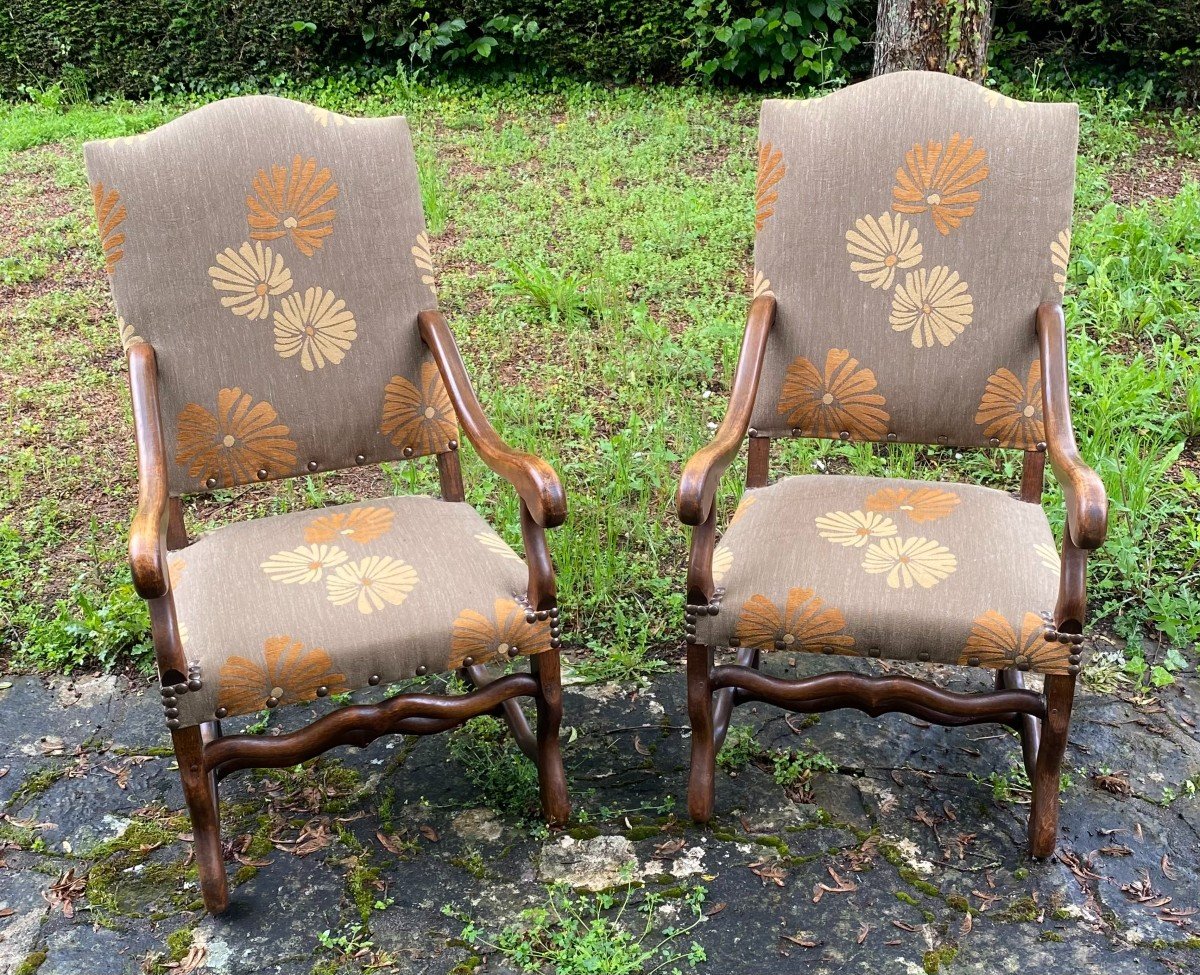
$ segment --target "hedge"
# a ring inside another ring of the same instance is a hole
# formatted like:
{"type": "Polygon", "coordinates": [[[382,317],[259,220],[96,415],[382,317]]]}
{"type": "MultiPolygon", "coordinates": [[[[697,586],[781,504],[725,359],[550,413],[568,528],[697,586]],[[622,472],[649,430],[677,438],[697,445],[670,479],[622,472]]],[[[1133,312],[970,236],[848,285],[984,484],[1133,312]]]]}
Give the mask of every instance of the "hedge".
{"type": "MultiPolygon", "coordinates": [[[[720,0],[535,0],[514,10],[485,2],[393,0],[121,0],[8,0],[0,16],[0,95],[60,83],[73,95],[142,97],[163,92],[264,87],[286,78],[302,80],[339,67],[470,69],[582,77],[612,81],[677,81],[692,76],[747,83],[819,82],[869,72],[876,0],[783,0],[770,4],[720,0]]],[[[1014,6],[996,0],[997,56],[1007,65],[1027,64],[1038,55],[1066,61],[1068,71],[1084,82],[1100,75],[1154,79],[1157,91],[1200,88],[1200,4],[1193,0],[1017,0],[1014,6]]]]}

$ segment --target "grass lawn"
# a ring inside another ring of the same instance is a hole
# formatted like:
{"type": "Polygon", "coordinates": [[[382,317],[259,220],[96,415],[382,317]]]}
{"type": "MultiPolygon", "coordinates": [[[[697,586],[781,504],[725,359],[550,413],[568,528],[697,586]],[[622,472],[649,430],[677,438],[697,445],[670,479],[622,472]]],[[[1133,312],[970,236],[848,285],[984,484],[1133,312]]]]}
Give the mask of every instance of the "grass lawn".
{"type": "MultiPolygon", "coordinates": [[[[564,478],[572,505],[568,526],[553,534],[569,658],[589,676],[623,678],[668,665],[681,645],[685,532],[674,517],[673,494],[681,462],[703,443],[722,416],[749,296],[757,98],[696,90],[596,88],[565,83],[541,92],[514,86],[330,82],[290,94],[351,114],[407,114],[413,127],[444,310],[457,333],[484,403],[507,440],[547,456],[564,478]]],[[[50,99],[0,106],[0,552],[0,653],[12,669],[149,665],[146,616],[125,569],[125,533],[135,499],[135,470],[123,359],[102,267],[79,146],[86,139],[142,132],[192,107],[181,103],[62,106],[50,99]]],[[[1067,308],[1076,423],[1083,455],[1102,473],[1112,500],[1110,539],[1092,564],[1092,596],[1112,656],[1096,672],[1114,676],[1123,668],[1140,683],[1169,681],[1171,670],[1195,662],[1186,650],[1200,638],[1200,118],[1154,114],[1127,100],[1083,91],[1083,130],[1067,308]]],[[[436,485],[434,464],[423,461],[222,492],[188,502],[193,532],[236,519],[436,485]]],[[[1020,460],[1013,454],[794,441],[779,452],[779,471],[837,470],[1014,485],[1020,460]]],[[[516,496],[464,449],[470,498],[512,542],[519,538],[516,496]]],[[[736,503],[742,468],[736,467],[721,501],[726,517],[736,503]]],[[[1062,529],[1059,496],[1052,486],[1046,495],[1056,529],[1062,529]]],[[[1063,93],[1015,91],[1019,97],[1063,98],[1063,93]]]]}

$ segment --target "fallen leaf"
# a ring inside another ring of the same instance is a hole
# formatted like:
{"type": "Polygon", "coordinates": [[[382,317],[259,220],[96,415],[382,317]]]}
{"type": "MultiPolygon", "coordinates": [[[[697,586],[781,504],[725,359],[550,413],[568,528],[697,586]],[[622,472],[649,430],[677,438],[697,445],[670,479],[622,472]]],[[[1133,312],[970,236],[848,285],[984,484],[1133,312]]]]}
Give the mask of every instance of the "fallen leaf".
{"type": "Polygon", "coordinates": [[[680,838],[666,841],[656,847],[652,859],[667,859],[672,857],[683,849],[686,844],[685,839],[680,838]]]}
{"type": "Polygon", "coordinates": [[[858,934],[856,938],[856,944],[861,945],[865,942],[870,930],[870,926],[865,923],[863,923],[860,927],[858,934]]]}
{"type": "Polygon", "coordinates": [[[1096,852],[1106,856],[1127,856],[1132,855],[1132,851],[1129,847],[1119,844],[1114,844],[1099,848],[1096,852]]]}
{"type": "Polygon", "coordinates": [[[205,946],[193,944],[179,962],[169,964],[165,967],[172,970],[178,975],[186,975],[197,970],[203,966],[207,958],[207,950],[205,946]]]}
{"type": "Polygon", "coordinates": [[[73,867],[61,875],[57,881],[42,895],[50,904],[52,908],[56,906],[60,907],[65,918],[72,918],[75,913],[74,903],[75,899],[82,896],[86,888],[87,875],[76,877],[73,867]]]}
{"type": "Polygon", "coordinates": [[[423,825],[418,828],[421,835],[429,841],[434,843],[439,842],[440,837],[436,830],[431,825],[423,825]]]}
{"type": "Polygon", "coordinates": [[[1173,881],[1178,880],[1178,875],[1170,863],[1168,856],[1164,852],[1160,864],[1161,871],[1166,879],[1173,881]]]}
{"type": "Polygon", "coordinates": [[[750,864],[749,869],[757,876],[766,881],[771,881],[777,886],[781,887],[785,886],[784,881],[788,875],[786,870],[782,869],[778,865],[764,860],[750,864]]]}
{"type": "Polygon", "coordinates": [[[892,925],[900,929],[910,932],[917,932],[919,928],[905,922],[897,920],[892,920],[892,925]]]}
{"type": "Polygon", "coordinates": [[[726,910],[727,906],[727,902],[717,902],[704,912],[706,917],[712,917],[726,910]]]}
{"type": "Polygon", "coordinates": [[[648,756],[651,754],[649,749],[644,745],[642,743],[640,739],[640,735],[635,734],[633,740],[633,746],[635,751],[639,754],[644,756],[648,756]]]}
{"type": "Polygon", "coordinates": [[[1109,774],[1097,774],[1092,777],[1093,784],[1097,787],[1112,794],[1126,796],[1130,795],[1132,791],[1126,772],[1120,772],[1109,774]]]}
{"type": "Polygon", "coordinates": [[[964,916],[959,928],[959,932],[960,936],[970,933],[973,927],[973,915],[969,912],[964,915],[964,916]]]}
{"type": "Polygon", "coordinates": [[[805,948],[810,948],[817,947],[819,943],[796,935],[780,935],[782,939],[805,948]]]}
{"type": "Polygon", "coordinates": [[[386,834],[381,831],[377,831],[375,835],[378,841],[383,848],[394,855],[399,856],[406,856],[408,852],[404,845],[404,840],[396,834],[386,834]]]}

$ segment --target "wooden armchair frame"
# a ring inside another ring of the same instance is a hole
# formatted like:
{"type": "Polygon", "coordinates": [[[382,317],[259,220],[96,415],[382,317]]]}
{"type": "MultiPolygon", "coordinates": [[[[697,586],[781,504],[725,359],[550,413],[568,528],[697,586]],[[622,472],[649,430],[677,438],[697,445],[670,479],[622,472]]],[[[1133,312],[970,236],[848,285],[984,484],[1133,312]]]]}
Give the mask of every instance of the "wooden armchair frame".
{"type": "MultiPolygon", "coordinates": [[[[748,428],[777,303],[769,294],[753,300],[726,416],[713,438],[684,468],[676,504],[682,522],[693,527],[687,578],[688,608],[687,692],[692,735],[688,812],[700,823],[711,819],[714,802],[715,758],[727,734],[733,706],[756,700],[798,712],[819,712],[852,707],[873,716],[894,711],[946,726],[996,722],[1013,728],[1021,739],[1023,760],[1033,788],[1028,850],[1033,857],[1049,857],[1056,845],[1061,764],[1066,744],[1076,681],[1076,674],[1046,676],[1044,694],[1025,688],[1022,673],[1014,669],[997,671],[994,692],[956,693],[915,678],[834,672],[792,681],[760,673],[758,649],[740,648],[734,664],[714,666],[713,648],[690,642],[698,613],[707,612],[715,593],[712,569],[716,525],[714,500],[721,478],[749,433],[747,488],[764,487],[768,481],[771,441],[748,428]]],[[[1086,567],[1088,554],[1104,541],[1107,525],[1107,496],[1098,475],[1084,464],[1076,445],[1069,407],[1065,328],[1061,305],[1044,302],[1037,310],[1035,322],[1043,374],[1045,442],[1025,454],[1019,499],[1041,504],[1046,456],[1062,488],[1066,510],[1058,597],[1053,619],[1056,639],[1069,644],[1081,644],[1086,611],[1086,567]]]]}
{"type": "MultiPolygon", "coordinates": [[[[290,767],[342,744],[363,747],[386,734],[435,734],[487,713],[504,719],[520,749],[538,765],[542,809],[550,824],[564,824],[571,814],[559,746],[562,705],[555,575],[544,530],[562,525],[566,516],[565,493],[553,468],[539,457],[514,450],[504,442],[489,423],[471,385],[452,333],[440,312],[426,311],[419,315],[420,335],[434,358],[463,431],[486,464],[513,485],[521,499],[521,530],[528,568],[528,604],[540,620],[551,620],[551,649],[530,657],[530,671],[493,678],[482,664],[464,667],[459,673],[474,690],[458,697],[403,692],[374,705],[347,705],[294,732],[272,737],[222,734],[219,720],[170,730],[191,820],[203,899],[208,911],[218,914],[228,906],[229,895],[221,842],[217,782],[238,769],[290,767]],[[533,697],[537,714],[536,733],[530,726],[517,698],[533,697]]],[[[157,362],[152,345],[139,341],[127,349],[137,451],[139,490],[137,510],[131,526],[129,552],[135,588],[148,603],[164,698],[186,689],[191,676],[179,636],[165,553],[188,545],[180,499],[169,496],[164,435],[159,406],[157,362]]],[[[442,500],[466,502],[458,454],[454,451],[437,455],[442,500]]]]}

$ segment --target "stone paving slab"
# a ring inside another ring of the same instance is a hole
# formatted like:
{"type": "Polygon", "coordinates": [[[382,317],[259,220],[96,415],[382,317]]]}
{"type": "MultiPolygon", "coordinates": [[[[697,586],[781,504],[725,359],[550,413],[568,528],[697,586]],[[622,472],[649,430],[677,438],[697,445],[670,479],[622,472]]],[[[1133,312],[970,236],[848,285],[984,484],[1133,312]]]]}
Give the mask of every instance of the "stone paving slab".
{"type": "MultiPolygon", "coordinates": [[[[1200,742],[1194,727],[1200,682],[1188,674],[1150,703],[1081,691],[1071,734],[1060,855],[1036,864],[1024,855],[1025,820],[1017,744],[1009,732],[987,726],[947,730],[896,714],[873,719],[845,710],[806,720],[766,706],[741,708],[734,723],[751,728],[758,756],[739,770],[718,772],[717,819],[703,830],[686,819],[687,728],[681,675],[667,673],[646,688],[572,687],[566,695],[565,755],[576,815],[571,829],[553,834],[471,782],[447,737],[381,740],[366,750],[342,749],[299,770],[238,773],[221,785],[232,895],[229,913],[212,919],[201,911],[188,825],[169,743],[150,686],[112,677],[48,680],[18,676],[0,701],[0,973],[98,975],[186,970],[238,975],[379,971],[403,973],[514,973],[510,962],[461,940],[465,919],[492,938],[524,909],[545,904],[551,882],[581,891],[632,888],[631,906],[655,894],[658,928],[690,918],[682,898],[702,884],[704,919],[692,933],[708,960],[683,970],[731,975],[960,972],[1200,973],[1200,796],[1200,742]],[[776,783],[770,755],[777,750],[820,754],[836,766],[788,789],[776,783]]],[[[272,715],[271,728],[294,728],[332,704],[272,715]]],[[[782,673],[813,672],[824,662],[774,657],[768,666],[782,673]]],[[[982,686],[982,678],[946,672],[950,686],[982,686]]],[[[226,723],[232,733],[254,724],[254,718],[226,723]]]]}

